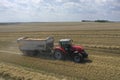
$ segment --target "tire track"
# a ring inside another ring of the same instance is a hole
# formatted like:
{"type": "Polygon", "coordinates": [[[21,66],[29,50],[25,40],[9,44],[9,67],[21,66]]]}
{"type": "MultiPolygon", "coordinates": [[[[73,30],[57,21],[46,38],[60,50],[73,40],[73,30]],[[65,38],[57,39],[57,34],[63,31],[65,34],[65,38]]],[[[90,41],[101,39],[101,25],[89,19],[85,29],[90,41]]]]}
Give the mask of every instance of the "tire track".
{"type": "Polygon", "coordinates": [[[21,53],[10,51],[0,50],[0,52],[13,54],[21,54],[21,53]]]}

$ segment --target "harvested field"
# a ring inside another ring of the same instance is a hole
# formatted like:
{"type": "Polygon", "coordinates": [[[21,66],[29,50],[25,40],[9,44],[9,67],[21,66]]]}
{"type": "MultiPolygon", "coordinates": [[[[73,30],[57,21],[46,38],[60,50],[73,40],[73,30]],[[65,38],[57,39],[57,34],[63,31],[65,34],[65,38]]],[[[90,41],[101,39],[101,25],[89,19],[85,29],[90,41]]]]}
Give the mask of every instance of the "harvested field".
{"type": "MultiPolygon", "coordinates": [[[[120,78],[120,57],[120,23],[73,23],[69,23],[70,26],[69,25],[64,23],[63,25],[54,23],[54,24],[50,24],[50,27],[48,28],[44,27],[44,31],[43,28],[43,24],[38,23],[34,23],[34,25],[38,25],[38,29],[35,29],[37,28],[33,26],[33,23],[31,24],[16,24],[12,27],[13,26],[11,25],[5,25],[6,27],[1,27],[2,25],[0,27],[0,66],[7,66],[3,69],[4,68],[0,67],[0,70],[5,72],[9,74],[9,75],[13,75],[14,73],[10,72],[15,70],[13,69],[15,68],[16,70],[18,73],[13,76],[15,80],[18,78],[23,77],[26,79],[28,79],[29,74],[21,75],[16,75],[20,73],[16,69],[21,70],[24,72],[20,71],[23,73],[25,72],[32,74],[41,74],[35,77],[39,80],[40,75],[43,75],[41,80],[45,80],[51,78],[57,79],[80,80],[119,80],[120,78]],[[39,57],[35,57],[21,56],[21,53],[18,48],[16,42],[17,38],[25,36],[36,38],[44,38],[48,36],[52,36],[55,38],[55,42],[58,42],[59,39],[64,38],[70,38],[74,40],[74,44],[76,44],[84,46],[86,50],[89,54],[89,60],[86,60],[82,63],[78,64],[71,61],[70,60],[60,61],[55,60],[49,56],[47,57],[43,56],[39,57]],[[8,70],[9,66],[14,67],[11,71],[8,70]],[[66,27],[64,26],[70,27],[68,30],[61,27],[66,27]],[[31,30],[27,27],[30,27],[27,25],[30,25],[31,29],[31,30]],[[74,28],[75,25],[80,26],[74,28]],[[83,25],[90,26],[89,28],[83,25]],[[56,24],[59,28],[55,27],[56,24]],[[56,28],[49,28],[52,27],[52,26],[56,28]],[[80,28],[84,26],[84,31],[83,28],[80,28]],[[18,27],[14,28],[13,27],[17,26],[18,27]],[[109,26],[110,27],[105,27],[105,26],[109,26]],[[58,31],[54,30],[59,29],[58,31]],[[22,25],[22,27],[19,26],[22,25]],[[116,27],[111,27],[114,26],[116,27]]],[[[36,78],[31,78],[32,76],[29,79],[36,80],[36,78]]],[[[3,74],[4,73],[0,73],[2,76],[3,74]]],[[[48,22],[47,25],[49,25],[48,22]]]]}
{"type": "Polygon", "coordinates": [[[12,80],[47,80],[45,79],[50,80],[61,80],[57,78],[56,77],[43,74],[36,72],[34,72],[30,70],[31,71],[26,70],[22,67],[17,67],[19,66],[16,67],[12,65],[8,64],[1,63],[0,66],[1,70],[0,71],[0,75],[1,73],[3,77],[8,78],[12,80]]]}
{"type": "Polygon", "coordinates": [[[39,23],[23,23],[9,24],[0,25],[0,32],[21,32],[25,31],[23,32],[30,31],[61,31],[65,30],[63,31],[72,30],[109,30],[107,29],[111,30],[116,29],[120,29],[119,24],[120,26],[120,23],[113,22],[105,23],[101,23],[97,22],[99,23],[95,22],[97,23],[91,22],[53,22],[55,23],[47,22],[43,22],[39,23]],[[6,29],[7,27],[7,31],[6,29]]]}
{"type": "Polygon", "coordinates": [[[2,77],[0,77],[0,80],[6,80],[2,77]]]}

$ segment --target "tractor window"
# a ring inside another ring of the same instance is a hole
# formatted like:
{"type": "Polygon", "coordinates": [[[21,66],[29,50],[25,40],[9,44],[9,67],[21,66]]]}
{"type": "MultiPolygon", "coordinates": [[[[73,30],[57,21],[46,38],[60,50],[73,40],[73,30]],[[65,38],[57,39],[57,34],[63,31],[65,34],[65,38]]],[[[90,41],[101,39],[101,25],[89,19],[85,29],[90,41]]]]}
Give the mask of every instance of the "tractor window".
{"type": "Polygon", "coordinates": [[[65,48],[69,47],[73,44],[72,43],[71,41],[63,41],[65,42],[60,42],[60,45],[65,48]]]}

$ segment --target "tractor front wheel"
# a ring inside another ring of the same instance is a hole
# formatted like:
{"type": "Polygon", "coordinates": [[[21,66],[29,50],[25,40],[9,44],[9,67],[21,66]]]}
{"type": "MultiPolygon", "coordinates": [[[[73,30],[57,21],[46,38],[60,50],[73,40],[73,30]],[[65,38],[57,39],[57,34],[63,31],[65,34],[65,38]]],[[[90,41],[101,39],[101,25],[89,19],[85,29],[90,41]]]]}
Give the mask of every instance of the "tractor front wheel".
{"type": "Polygon", "coordinates": [[[83,61],[83,56],[80,54],[76,54],[76,56],[75,54],[73,58],[74,62],[75,62],[79,63],[83,61]]]}
{"type": "Polygon", "coordinates": [[[55,50],[54,53],[54,58],[58,60],[60,60],[64,59],[64,57],[63,52],[59,50],[55,50]]]}

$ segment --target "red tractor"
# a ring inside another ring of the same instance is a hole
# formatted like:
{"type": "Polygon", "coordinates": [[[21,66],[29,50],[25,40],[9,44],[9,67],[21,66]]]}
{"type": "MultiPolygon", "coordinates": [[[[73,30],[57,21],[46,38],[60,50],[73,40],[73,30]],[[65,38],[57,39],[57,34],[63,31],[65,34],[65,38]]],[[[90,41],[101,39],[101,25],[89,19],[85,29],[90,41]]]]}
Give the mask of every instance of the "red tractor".
{"type": "Polygon", "coordinates": [[[59,42],[59,46],[57,46],[54,50],[54,58],[59,60],[67,58],[65,57],[67,56],[71,57],[74,61],[78,63],[83,61],[85,57],[86,59],[88,56],[88,55],[85,51],[81,46],[72,45],[72,42],[74,42],[70,39],[61,39],[59,42]]]}

